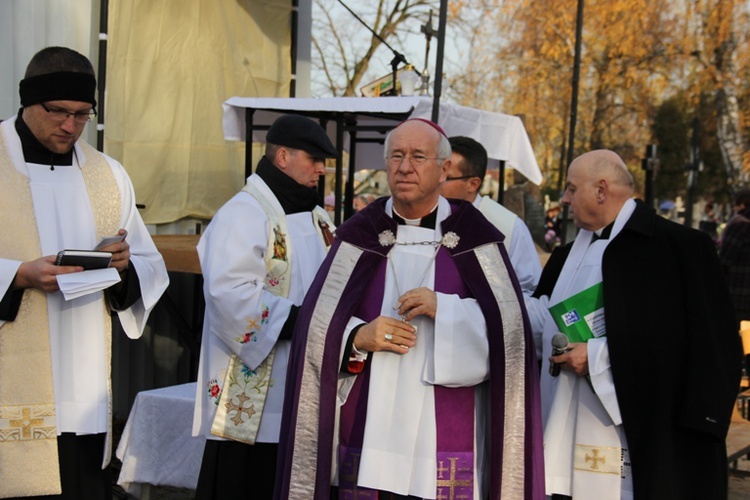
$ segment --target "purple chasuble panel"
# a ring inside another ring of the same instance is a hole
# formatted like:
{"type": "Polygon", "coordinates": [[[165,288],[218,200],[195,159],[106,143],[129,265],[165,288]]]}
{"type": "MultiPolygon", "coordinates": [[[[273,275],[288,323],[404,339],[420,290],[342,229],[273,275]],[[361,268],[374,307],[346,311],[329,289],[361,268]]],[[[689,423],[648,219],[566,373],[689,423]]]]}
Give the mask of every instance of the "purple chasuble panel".
{"type": "MultiPolygon", "coordinates": [[[[435,394],[435,409],[437,433],[437,489],[436,498],[473,498],[474,472],[474,387],[452,388],[433,386],[435,394]]],[[[378,491],[356,486],[365,426],[370,372],[368,362],[363,371],[357,378],[341,411],[339,459],[339,499],[378,499],[378,491]]],[[[436,262],[435,288],[438,292],[457,295],[462,298],[471,296],[451,256],[445,248],[441,248],[437,255],[436,262]]],[[[368,322],[379,316],[382,306],[387,260],[384,259],[357,310],[356,316],[368,322]]]]}

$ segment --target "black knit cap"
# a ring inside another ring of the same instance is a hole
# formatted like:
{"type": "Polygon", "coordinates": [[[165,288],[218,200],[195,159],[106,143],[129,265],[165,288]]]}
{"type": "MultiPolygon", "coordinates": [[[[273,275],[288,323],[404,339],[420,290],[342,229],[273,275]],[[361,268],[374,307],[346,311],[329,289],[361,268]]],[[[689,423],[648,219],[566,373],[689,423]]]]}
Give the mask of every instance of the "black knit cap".
{"type": "Polygon", "coordinates": [[[289,114],[280,117],[273,123],[267,133],[266,142],[295,149],[303,150],[312,156],[318,158],[334,158],[338,156],[338,152],[331,142],[323,128],[315,122],[301,115],[289,114]]]}

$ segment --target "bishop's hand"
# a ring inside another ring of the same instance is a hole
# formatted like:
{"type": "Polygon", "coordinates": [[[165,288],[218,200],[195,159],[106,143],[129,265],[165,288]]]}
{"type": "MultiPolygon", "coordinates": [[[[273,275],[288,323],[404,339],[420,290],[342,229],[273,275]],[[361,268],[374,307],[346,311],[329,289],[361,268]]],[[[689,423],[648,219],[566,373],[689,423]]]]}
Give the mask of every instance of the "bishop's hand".
{"type": "Polygon", "coordinates": [[[386,316],[379,316],[374,320],[360,327],[355,336],[353,342],[354,347],[360,351],[374,352],[381,351],[389,351],[401,354],[408,353],[410,348],[416,346],[416,328],[406,322],[386,316]]]}
{"type": "Polygon", "coordinates": [[[436,314],[437,304],[437,296],[434,291],[426,287],[422,287],[410,290],[400,296],[394,309],[398,309],[398,313],[406,323],[415,317],[420,315],[424,315],[434,319],[436,314]]]}

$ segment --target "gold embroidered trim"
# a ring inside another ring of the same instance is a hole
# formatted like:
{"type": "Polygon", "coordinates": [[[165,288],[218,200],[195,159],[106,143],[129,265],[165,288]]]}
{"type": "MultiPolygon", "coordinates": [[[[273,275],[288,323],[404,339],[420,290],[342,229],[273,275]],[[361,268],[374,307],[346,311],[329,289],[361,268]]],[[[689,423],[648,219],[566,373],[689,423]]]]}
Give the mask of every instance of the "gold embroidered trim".
{"type": "Polygon", "coordinates": [[[613,446],[595,446],[580,444],[576,443],[574,453],[574,469],[594,473],[621,475],[623,463],[623,452],[622,448],[613,446]]]}
{"type": "MultiPolygon", "coordinates": [[[[213,435],[249,444],[254,444],[258,433],[269,388],[274,384],[271,376],[275,352],[275,346],[260,364],[253,370],[246,366],[237,354],[231,353],[211,429],[213,435]]],[[[290,244],[285,214],[268,200],[261,190],[250,181],[243,189],[257,201],[267,216],[270,228],[265,259],[266,271],[264,289],[275,295],[288,298],[291,281],[291,272],[292,248],[290,244]]],[[[251,324],[257,327],[257,319],[253,319],[251,324]]],[[[248,327],[248,333],[252,332],[252,328],[248,327]]]]}
{"type": "Polygon", "coordinates": [[[54,404],[0,407],[0,442],[7,441],[21,441],[39,439],[56,439],[55,414],[55,408],[54,404]]]}
{"type": "MultiPolygon", "coordinates": [[[[24,496],[60,493],[54,398],[49,337],[49,325],[46,294],[29,288],[24,294],[16,319],[0,326],[0,437],[0,483],[5,496],[24,496]]],[[[14,120],[0,124],[0,224],[4,230],[0,240],[0,257],[23,262],[41,258],[41,252],[34,209],[31,194],[29,178],[14,165],[9,146],[13,141],[19,155],[21,146],[14,132],[14,120]]]]}

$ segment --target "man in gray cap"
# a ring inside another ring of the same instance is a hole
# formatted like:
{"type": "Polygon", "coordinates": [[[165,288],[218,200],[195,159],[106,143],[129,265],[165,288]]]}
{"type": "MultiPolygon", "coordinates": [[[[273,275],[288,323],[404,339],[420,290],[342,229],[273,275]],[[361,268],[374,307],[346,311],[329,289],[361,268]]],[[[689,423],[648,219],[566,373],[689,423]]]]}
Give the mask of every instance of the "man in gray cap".
{"type": "Polygon", "coordinates": [[[272,498],[286,371],[290,343],[300,305],[332,241],[332,224],[326,212],[318,204],[317,182],[325,172],[324,160],[338,155],[323,129],[310,119],[296,115],[284,115],[274,122],[268,132],[265,154],[243,189],[221,208],[208,226],[197,247],[203,274],[206,305],[194,419],[193,435],[206,435],[207,441],[195,498],[272,498]]]}

